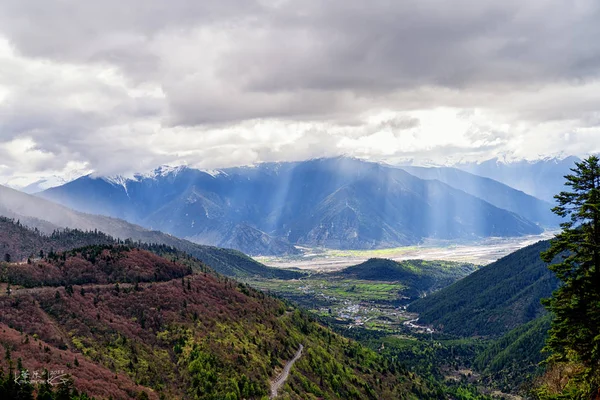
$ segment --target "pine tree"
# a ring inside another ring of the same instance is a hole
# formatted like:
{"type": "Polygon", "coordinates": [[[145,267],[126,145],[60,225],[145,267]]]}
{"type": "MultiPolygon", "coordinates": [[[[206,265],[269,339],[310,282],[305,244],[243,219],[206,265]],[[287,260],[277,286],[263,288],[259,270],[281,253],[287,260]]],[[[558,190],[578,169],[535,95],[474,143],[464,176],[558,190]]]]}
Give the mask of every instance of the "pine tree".
{"type": "Polygon", "coordinates": [[[57,387],[55,395],[55,400],[69,400],[73,397],[74,391],[74,385],[73,380],[69,375],[63,378],[57,387]]]}
{"type": "Polygon", "coordinates": [[[543,302],[554,315],[546,346],[551,351],[550,362],[577,362],[585,368],[581,377],[591,392],[596,392],[600,384],[600,159],[594,155],[577,164],[570,175],[565,176],[566,184],[570,189],[555,196],[558,204],[552,211],[566,220],[561,224],[562,230],[552,241],[550,249],[541,256],[548,263],[555,262],[549,267],[562,282],[561,287],[554,292],[552,297],[543,302]]]}
{"type": "Polygon", "coordinates": [[[38,386],[38,393],[36,399],[37,400],[53,400],[54,398],[53,390],[52,386],[49,382],[49,372],[45,369],[42,376],[44,380],[44,382],[38,386]]]}

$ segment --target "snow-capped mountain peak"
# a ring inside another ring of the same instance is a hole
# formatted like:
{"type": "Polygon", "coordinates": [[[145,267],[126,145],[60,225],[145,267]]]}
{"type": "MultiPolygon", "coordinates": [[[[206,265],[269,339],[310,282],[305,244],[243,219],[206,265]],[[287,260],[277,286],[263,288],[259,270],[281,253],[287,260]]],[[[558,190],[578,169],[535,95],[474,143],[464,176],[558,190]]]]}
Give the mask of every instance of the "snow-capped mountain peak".
{"type": "Polygon", "coordinates": [[[228,175],[225,171],[216,169],[204,169],[200,171],[203,172],[213,177],[216,177],[221,175],[226,176],[228,175]]]}
{"type": "Polygon", "coordinates": [[[133,175],[136,180],[147,179],[156,179],[162,177],[171,176],[175,176],[184,170],[188,168],[186,165],[170,166],[172,165],[161,165],[153,170],[145,173],[137,173],[133,175]]]}

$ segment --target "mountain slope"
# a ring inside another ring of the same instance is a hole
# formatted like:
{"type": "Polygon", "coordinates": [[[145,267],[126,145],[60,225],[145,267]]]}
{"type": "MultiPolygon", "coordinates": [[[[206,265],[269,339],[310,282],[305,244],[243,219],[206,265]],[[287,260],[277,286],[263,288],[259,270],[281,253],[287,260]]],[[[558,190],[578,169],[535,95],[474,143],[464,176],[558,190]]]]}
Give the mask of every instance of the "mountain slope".
{"type": "Polygon", "coordinates": [[[411,288],[415,293],[430,292],[449,285],[457,280],[466,276],[476,270],[476,266],[472,264],[451,262],[435,261],[411,260],[399,262],[387,259],[382,259],[372,258],[360,264],[346,268],[341,271],[332,274],[354,279],[378,281],[396,281],[401,282],[406,286],[411,288]]]}
{"type": "Polygon", "coordinates": [[[240,220],[227,217],[224,204],[231,202],[220,194],[224,189],[232,190],[208,173],[183,167],[179,168],[160,167],[150,176],[136,175],[134,179],[117,178],[94,178],[88,175],[64,185],[44,191],[38,195],[80,211],[120,218],[152,229],[156,229],[203,244],[224,247],[233,246],[246,254],[272,255],[296,254],[300,252],[287,241],[272,237],[240,220]]]}
{"type": "Polygon", "coordinates": [[[576,162],[581,160],[576,157],[567,157],[563,159],[556,158],[546,159],[535,161],[524,161],[508,162],[495,158],[479,163],[467,163],[457,164],[455,167],[477,175],[493,179],[541,199],[554,204],[554,196],[564,189],[564,176],[571,173],[570,168],[574,167],[576,162]]]}
{"type": "Polygon", "coordinates": [[[543,226],[550,227],[557,227],[560,222],[559,218],[551,212],[552,204],[534,197],[495,180],[471,174],[456,168],[438,167],[425,168],[421,167],[402,167],[402,169],[422,179],[435,179],[479,198],[499,208],[507,210],[524,217],[543,226]]]}
{"type": "Polygon", "coordinates": [[[448,287],[414,302],[409,306],[409,310],[419,313],[420,323],[429,324],[446,333],[463,336],[500,336],[508,331],[536,318],[545,312],[540,299],[549,297],[558,286],[558,281],[540,257],[540,253],[549,247],[549,242],[542,241],[515,252],[493,263],[486,266],[448,287]]]}
{"type": "Polygon", "coordinates": [[[542,370],[540,364],[547,356],[542,352],[551,324],[551,314],[545,314],[540,317],[510,331],[498,339],[491,342],[477,356],[474,363],[476,369],[492,382],[499,383],[502,390],[514,392],[524,383],[533,381],[534,377],[540,374],[542,370]]]}
{"type": "MultiPolygon", "coordinates": [[[[147,243],[152,243],[169,245],[194,256],[217,271],[229,276],[246,276],[259,275],[265,277],[294,278],[301,275],[297,272],[277,269],[264,266],[238,251],[200,245],[156,231],[150,231],[119,219],[77,212],[52,202],[11,189],[0,186],[0,215],[6,216],[17,219],[23,224],[49,234],[55,229],[68,228],[86,231],[101,231],[115,238],[126,239],[147,243]]],[[[41,249],[30,249],[35,254],[41,249]]]]}
{"type": "Polygon", "coordinates": [[[437,398],[436,394],[396,362],[386,361],[376,353],[338,335],[314,322],[305,314],[246,286],[209,272],[192,273],[203,266],[190,267],[194,260],[164,259],[154,254],[127,246],[91,246],[52,256],[31,264],[2,264],[2,282],[9,277],[14,283],[11,289],[0,291],[0,340],[8,350],[0,362],[0,367],[8,368],[8,363],[19,358],[23,368],[34,371],[43,367],[71,374],[76,388],[99,398],[131,399],[135,398],[256,399],[265,398],[269,392],[269,381],[274,378],[302,344],[305,350],[292,369],[290,378],[280,390],[283,399],[398,399],[437,398]],[[26,282],[29,288],[18,288],[18,282],[26,282]],[[40,275],[39,271],[47,271],[47,276],[40,275]]]}
{"type": "Polygon", "coordinates": [[[49,252],[52,250],[58,251],[62,251],[93,244],[114,244],[115,240],[111,237],[100,232],[86,232],[67,229],[53,232],[51,235],[45,235],[36,230],[32,230],[28,229],[20,223],[4,217],[0,217],[0,255],[5,258],[8,253],[8,258],[17,262],[25,260],[29,257],[34,258],[49,252]]]}
{"type": "Polygon", "coordinates": [[[335,158],[293,163],[266,163],[256,167],[236,168],[208,172],[186,168],[160,168],[148,175],[137,175],[129,179],[83,177],[65,185],[47,190],[39,195],[80,210],[114,216],[198,242],[233,246],[244,249],[251,254],[267,251],[274,253],[292,253],[291,244],[316,247],[368,249],[419,243],[426,238],[449,239],[473,239],[490,236],[515,236],[542,232],[533,222],[438,181],[422,180],[399,169],[347,158],[335,158]]]}

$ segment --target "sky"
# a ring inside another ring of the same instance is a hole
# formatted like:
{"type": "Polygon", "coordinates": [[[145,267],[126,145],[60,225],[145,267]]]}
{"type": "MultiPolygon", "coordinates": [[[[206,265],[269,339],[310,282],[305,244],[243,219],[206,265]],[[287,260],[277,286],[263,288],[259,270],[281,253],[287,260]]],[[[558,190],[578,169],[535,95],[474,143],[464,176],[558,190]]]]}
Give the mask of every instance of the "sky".
{"type": "Polygon", "coordinates": [[[22,186],[49,175],[67,179],[88,172],[111,175],[145,171],[164,164],[212,168],[343,155],[396,164],[405,160],[440,164],[488,159],[499,155],[517,160],[559,155],[583,155],[600,150],[600,3],[596,0],[504,0],[401,0],[259,0],[168,0],[91,1],[73,0],[3,0],[0,4],[0,183],[22,186]]]}

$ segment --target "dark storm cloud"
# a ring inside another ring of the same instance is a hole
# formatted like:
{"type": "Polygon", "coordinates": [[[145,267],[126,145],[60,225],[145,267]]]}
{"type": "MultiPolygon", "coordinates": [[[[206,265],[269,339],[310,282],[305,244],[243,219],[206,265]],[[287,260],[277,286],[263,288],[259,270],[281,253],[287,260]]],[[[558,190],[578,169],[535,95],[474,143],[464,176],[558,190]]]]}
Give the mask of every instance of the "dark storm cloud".
{"type": "Polygon", "coordinates": [[[153,80],[165,90],[174,122],[188,124],[273,117],[288,118],[335,114],[364,107],[363,98],[377,100],[381,95],[428,86],[487,92],[525,85],[532,86],[563,80],[577,83],[596,78],[600,67],[600,12],[600,3],[593,1],[476,1],[472,0],[440,1],[339,0],[326,2],[313,0],[268,2],[236,1],[136,1],[124,3],[119,1],[90,2],[74,1],[53,2],[43,1],[26,2],[6,1],[0,9],[0,28],[23,54],[81,63],[102,62],[117,65],[134,81],[153,80]],[[213,41],[189,45],[188,54],[173,54],[168,43],[192,39],[197,29],[218,32],[213,41]],[[206,61],[204,55],[212,52],[209,86],[196,67],[206,61]],[[179,65],[180,58],[187,58],[183,67],[179,65]]]}

